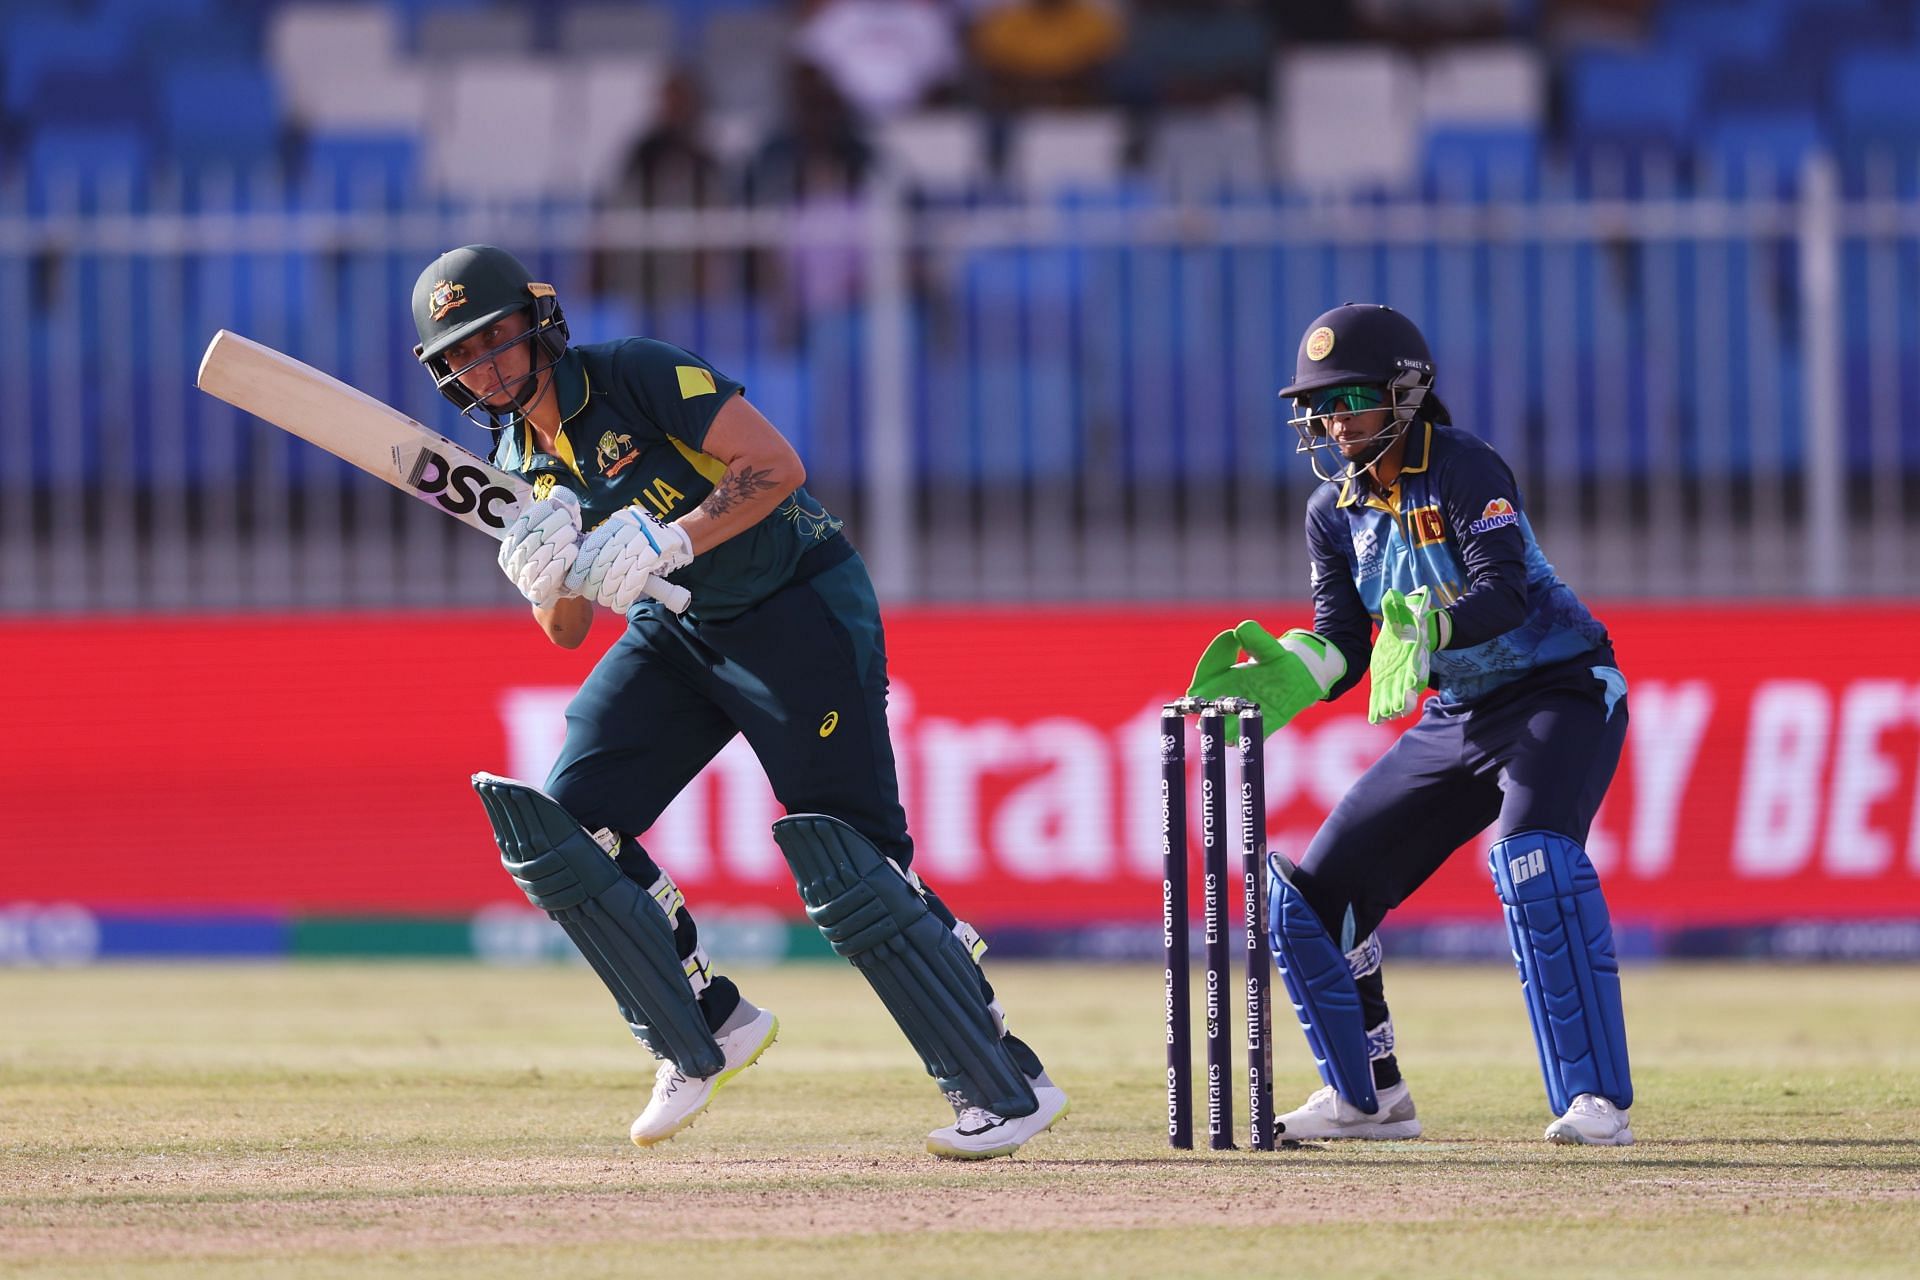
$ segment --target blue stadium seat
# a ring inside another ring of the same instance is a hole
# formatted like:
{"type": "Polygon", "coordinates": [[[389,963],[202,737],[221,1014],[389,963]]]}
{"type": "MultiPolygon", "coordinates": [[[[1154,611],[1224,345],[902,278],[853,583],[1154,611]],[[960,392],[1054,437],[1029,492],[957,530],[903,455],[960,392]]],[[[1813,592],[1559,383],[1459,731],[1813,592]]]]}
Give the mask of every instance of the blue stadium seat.
{"type": "Polygon", "coordinates": [[[30,117],[43,70],[55,65],[71,70],[86,68],[105,71],[130,67],[128,31],[79,21],[63,16],[31,14],[7,20],[0,58],[0,81],[4,81],[5,109],[14,116],[30,117]]]}
{"type": "Polygon", "coordinates": [[[174,157],[191,163],[204,162],[246,163],[269,155],[278,144],[280,119],[276,92],[266,72],[257,65],[227,62],[179,65],[166,72],[162,84],[162,126],[167,147],[174,157]]]}
{"type": "Polygon", "coordinates": [[[262,60],[260,33],[255,23],[224,17],[218,21],[201,24],[167,23],[141,33],[138,42],[138,56],[144,64],[160,73],[176,65],[195,65],[218,62],[254,65],[262,60]]]}
{"type": "Polygon", "coordinates": [[[1829,142],[1821,119],[1809,110],[1788,110],[1731,114],[1710,121],[1701,132],[1700,153],[1737,170],[1755,161],[1764,161],[1787,173],[1796,172],[1808,154],[1825,148],[1829,142]]]}
{"type": "Polygon", "coordinates": [[[1730,59],[1772,62],[1779,56],[1789,11],[1783,5],[1762,0],[1695,0],[1683,3],[1670,3],[1659,10],[1655,23],[1658,45],[1669,51],[1686,54],[1708,64],[1730,59]]]}
{"type": "Polygon", "coordinates": [[[1431,195],[1483,198],[1489,195],[1522,196],[1537,190],[1541,153],[1541,137],[1531,129],[1476,128],[1456,127],[1432,130],[1424,140],[1422,160],[1423,191],[1431,195]]]}
{"type": "Polygon", "coordinates": [[[404,209],[420,191],[420,140],[409,134],[316,134],[308,137],[304,156],[302,189],[309,207],[347,211],[367,207],[369,199],[382,209],[404,209]]]}
{"type": "Polygon", "coordinates": [[[35,130],[27,143],[24,154],[29,203],[36,211],[46,212],[50,201],[58,205],[76,199],[81,212],[106,206],[109,210],[130,207],[119,199],[122,192],[131,199],[131,208],[139,209],[149,169],[151,143],[139,128],[129,124],[111,125],[46,125],[35,130]]]}
{"type": "Polygon", "coordinates": [[[146,124],[153,118],[155,93],[148,77],[137,67],[100,68],[84,64],[75,66],[60,61],[42,64],[33,98],[32,117],[37,128],[51,124],[74,125],[146,124]]]}
{"type": "Polygon", "coordinates": [[[1771,61],[1758,62],[1741,59],[1717,63],[1707,68],[1702,103],[1702,116],[1800,109],[1819,112],[1825,110],[1824,76],[1811,66],[1803,66],[1791,74],[1783,74],[1779,65],[1771,61]]]}
{"type": "Polygon", "coordinates": [[[1698,117],[1701,82],[1700,65],[1690,57],[1673,53],[1637,55],[1591,50],[1575,55],[1568,72],[1568,114],[1573,141],[1577,144],[1661,144],[1678,147],[1689,139],[1698,117]]]}
{"type": "MultiPolygon", "coordinates": [[[[96,21],[103,26],[118,29],[158,28],[164,24],[197,26],[216,18],[213,11],[219,7],[219,0],[94,0],[90,7],[96,21]]],[[[220,14],[217,21],[223,24],[230,22],[233,14],[220,14]]]]}
{"type": "Polygon", "coordinates": [[[1920,54],[1905,50],[1898,52],[1858,52],[1839,59],[1835,62],[1832,88],[1833,108],[1842,136],[1848,143],[1909,142],[1920,140],[1920,54]]]}
{"type": "Polygon", "coordinates": [[[1828,72],[1835,60],[1856,53],[1891,51],[1909,45],[1914,34],[1914,18],[1909,8],[1846,8],[1795,12],[1788,22],[1784,47],[1788,59],[1776,72],[1777,78],[1812,75],[1817,78],[1828,72]]]}

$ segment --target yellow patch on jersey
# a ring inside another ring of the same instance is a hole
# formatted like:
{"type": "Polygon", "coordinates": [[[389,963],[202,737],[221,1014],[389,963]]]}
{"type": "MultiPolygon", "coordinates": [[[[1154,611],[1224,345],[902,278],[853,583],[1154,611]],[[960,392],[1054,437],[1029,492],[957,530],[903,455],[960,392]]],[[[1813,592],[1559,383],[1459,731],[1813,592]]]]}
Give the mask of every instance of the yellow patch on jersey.
{"type": "Polygon", "coordinates": [[[1408,527],[1412,535],[1414,548],[1418,548],[1443,542],[1446,536],[1444,520],[1437,506],[1424,506],[1413,509],[1408,515],[1408,527]]]}
{"type": "Polygon", "coordinates": [[[556,479],[551,473],[538,475],[533,482],[533,493],[536,500],[544,500],[550,497],[556,484],[556,479]]]}
{"type": "Polygon", "coordinates": [[[835,730],[839,722],[839,713],[835,711],[830,711],[823,720],[817,733],[823,739],[831,735],[835,730]]]}
{"type": "Polygon", "coordinates": [[[683,400],[705,395],[716,394],[717,388],[712,371],[695,366],[678,365],[675,369],[683,400]]]}

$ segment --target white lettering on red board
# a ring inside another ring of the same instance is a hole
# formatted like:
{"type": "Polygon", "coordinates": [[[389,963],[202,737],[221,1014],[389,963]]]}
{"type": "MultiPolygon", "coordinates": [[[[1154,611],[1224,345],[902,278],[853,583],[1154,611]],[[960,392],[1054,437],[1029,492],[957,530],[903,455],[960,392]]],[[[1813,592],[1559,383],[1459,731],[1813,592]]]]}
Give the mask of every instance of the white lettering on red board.
{"type": "MultiPolygon", "coordinates": [[[[1887,810],[1913,768],[1911,732],[1920,726],[1920,684],[1865,677],[1837,688],[1807,679],[1778,679],[1759,684],[1744,708],[1719,706],[1722,697],[1707,680],[1639,681],[1628,695],[1633,719],[1623,768],[1630,779],[1630,798],[1604,805],[1589,836],[1589,853],[1604,874],[1655,881],[1671,873],[1683,849],[1725,847],[1735,877],[1767,880],[1815,871],[1846,879],[1883,876],[1900,864],[1920,873],[1920,787],[1910,812],[1890,821],[1887,810]],[[1745,715],[1742,758],[1703,769],[1702,750],[1716,715],[1745,715]]],[[[916,842],[916,865],[935,882],[970,882],[1002,875],[1016,881],[1159,878],[1158,696],[1111,729],[1059,712],[1026,720],[917,715],[912,688],[896,681],[891,692],[891,725],[901,792],[916,842]]],[[[736,738],[643,836],[667,855],[677,877],[693,881],[718,873],[738,881],[775,883],[787,875],[769,828],[781,811],[749,746],[736,738]]],[[[1356,714],[1278,730],[1265,743],[1268,812],[1328,811],[1393,740],[1395,731],[1356,714]]],[[[515,776],[540,782],[560,749],[569,689],[524,686],[505,690],[498,707],[515,776]]],[[[1198,831],[1197,748],[1189,744],[1189,826],[1198,831]]],[[[1270,831],[1273,841],[1298,849],[1312,835],[1310,830],[1270,831]]]]}

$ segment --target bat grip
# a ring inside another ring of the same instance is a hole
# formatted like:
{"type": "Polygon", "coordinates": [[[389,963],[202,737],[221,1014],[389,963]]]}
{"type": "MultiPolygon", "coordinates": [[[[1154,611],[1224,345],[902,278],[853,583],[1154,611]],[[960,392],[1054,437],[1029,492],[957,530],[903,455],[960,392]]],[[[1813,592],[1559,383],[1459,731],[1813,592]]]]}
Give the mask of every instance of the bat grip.
{"type": "Polygon", "coordinates": [[[662,603],[675,614],[685,613],[691,601],[690,591],[659,576],[649,576],[643,590],[646,595],[662,603]]]}

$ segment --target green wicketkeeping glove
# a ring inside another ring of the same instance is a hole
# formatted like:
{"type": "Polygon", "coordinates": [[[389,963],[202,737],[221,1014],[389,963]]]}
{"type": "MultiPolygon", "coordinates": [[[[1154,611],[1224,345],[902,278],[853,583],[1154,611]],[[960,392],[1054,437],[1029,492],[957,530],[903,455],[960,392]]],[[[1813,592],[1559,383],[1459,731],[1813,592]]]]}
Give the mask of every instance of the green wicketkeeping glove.
{"type": "Polygon", "coordinates": [[[1369,721],[1375,725],[1400,716],[1412,709],[1429,680],[1431,652],[1445,647],[1451,631],[1450,617],[1443,611],[1430,606],[1426,587],[1405,595],[1392,589],[1385,592],[1381,601],[1382,622],[1370,659],[1369,721]]]}
{"type": "MultiPolygon", "coordinates": [[[[1213,638],[1198,662],[1187,696],[1206,698],[1240,697],[1260,703],[1265,734],[1270,735],[1311,704],[1322,699],[1345,674],[1347,662],[1336,646],[1311,631],[1292,629],[1277,639],[1258,623],[1250,620],[1213,638]],[[1243,649],[1248,660],[1236,661],[1243,649]]],[[[1229,726],[1229,736],[1237,736],[1237,724],[1229,726]]]]}

